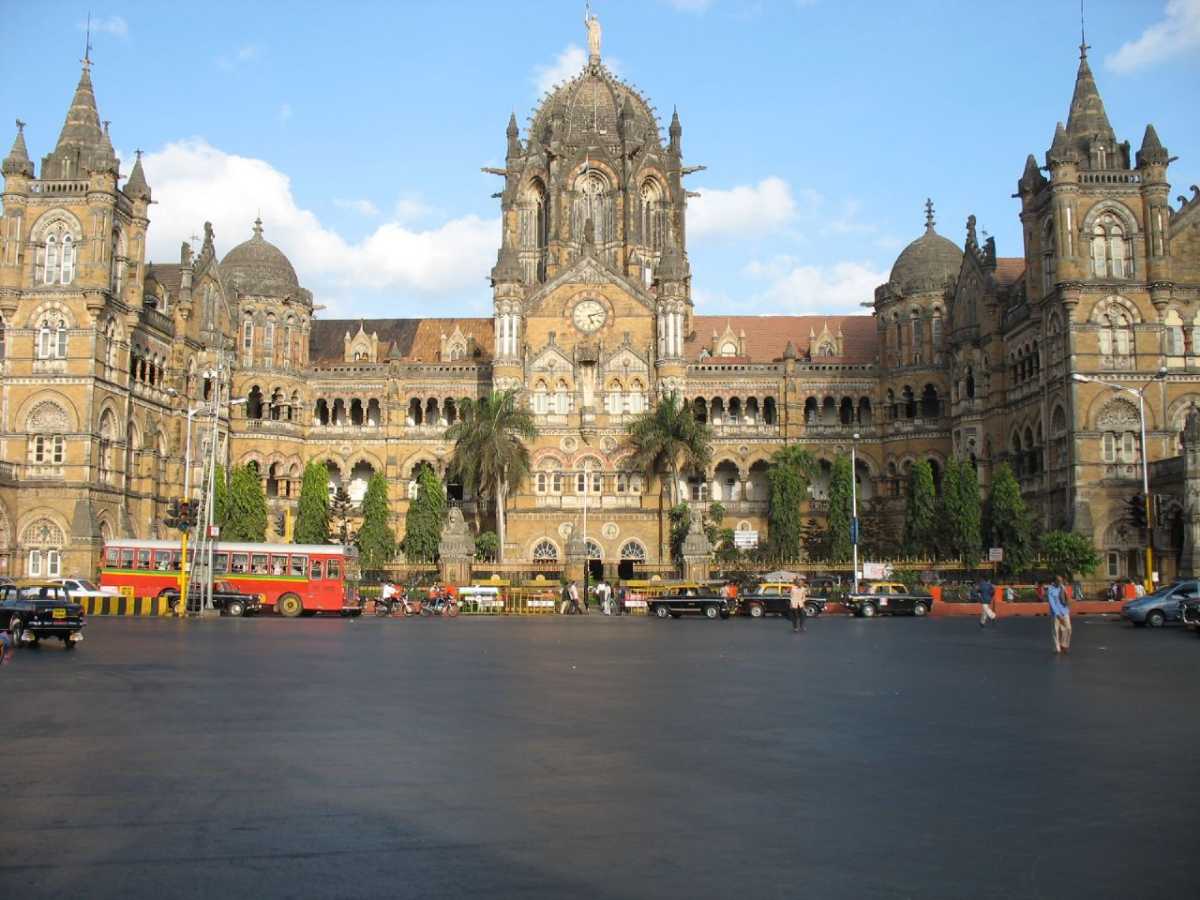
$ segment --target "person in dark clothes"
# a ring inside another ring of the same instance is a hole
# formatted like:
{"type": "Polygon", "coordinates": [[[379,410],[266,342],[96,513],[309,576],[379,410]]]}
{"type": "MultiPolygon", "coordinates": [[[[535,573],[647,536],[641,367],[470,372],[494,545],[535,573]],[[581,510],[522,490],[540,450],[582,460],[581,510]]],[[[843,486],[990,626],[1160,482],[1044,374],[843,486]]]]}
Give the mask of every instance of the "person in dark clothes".
{"type": "Polygon", "coordinates": [[[996,619],[996,614],[993,607],[995,588],[986,576],[978,582],[977,590],[981,607],[981,613],[979,622],[980,628],[984,627],[990,621],[994,623],[996,619]]]}

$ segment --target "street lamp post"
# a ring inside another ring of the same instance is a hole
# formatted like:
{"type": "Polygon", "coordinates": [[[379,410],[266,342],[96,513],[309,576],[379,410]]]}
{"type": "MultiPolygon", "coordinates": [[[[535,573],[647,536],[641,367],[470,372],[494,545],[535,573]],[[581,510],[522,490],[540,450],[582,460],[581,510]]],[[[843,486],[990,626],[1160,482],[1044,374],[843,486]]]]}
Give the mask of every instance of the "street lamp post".
{"type": "Polygon", "coordinates": [[[857,511],[856,466],[856,443],[860,438],[860,434],[856,432],[853,436],[851,444],[851,470],[852,508],[851,537],[852,541],[852,562],[853,566],[852,587],[853,592],[857,593],[858,589],[859,575],[858,546],[860,533],[857,511]]]}
{"type": "Polygon", "coordinates": [[[1143,583],[1147,593],[1154,591],[1153,578],[1153,528],[1151,504],[1149,489],[1148,449],[1146,436],[1145,407],[1144,392],[1151,382],[1163,380],[1167,373],[1166,368],[1160,368],[1153,378],[1139,388],[1134,388],[1121,384],[1076,373],[1072,376],[1075,381],[1083,383],[1092,383],[1137,396],[1141,443],[1144,515],[1145,519],[1144,532],[1145,550],[1144,548],[1145,568],[1143,583]]]}
{"type": "MultiPolygon", "coordinates": [[[[188,558],[187,554],[189,530],[186,524],[181,533],[181,549],[178,584],[179,592],[178,616],[186,616],[188,600],[188,558]]],[[[185,505],[190,503],[191,450],[192,426],[195,415],[203,409],[202,405],[195,407],[189,407],[186,414],[186,429],[183,496],[185,505]]]]}

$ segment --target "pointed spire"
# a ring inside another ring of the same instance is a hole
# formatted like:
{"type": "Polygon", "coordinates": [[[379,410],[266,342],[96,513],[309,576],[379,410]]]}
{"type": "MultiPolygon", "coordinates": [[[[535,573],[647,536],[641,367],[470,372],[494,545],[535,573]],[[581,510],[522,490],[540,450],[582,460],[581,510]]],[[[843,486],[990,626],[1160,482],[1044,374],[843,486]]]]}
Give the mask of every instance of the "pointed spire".
{"type": "Polygon", "coordinates": [[[1107,117],[1105,109],[1087,59],[1087,43],[1080,46],[1080,61],[1073,95],[1066,127],[1067,134],[1078,147],[1080,139],[1091,139],[1098,136],[1115,142],[1115,135],[1107,117]]]}
{"type": "Polygon", "coordinates": [[[521,145],[519,137],[519,129],[515,114],[515,112],[512,112],[506,129],[507,147],[507,156],[511,157],[519,155],[521,151],[521,145]]]}
{"type": "Polygon", "coordinates": [[[1166,165],[1169,161],[1169,155],[1166,149],[1162,145],[1152,124],[1148,124],[1145,131],[1141,148],[1137,153],[1136,160],[1139,168],[1148,165],[1166,165]]]}
{"type": "Polygon", "coordinates": [[[77,148],[92,150],[103,146],[104,138],[98,113],[90,73],[90,60],[85,56],[79,82],[56,146],[56,152],[69,148],[77,148]]]}
{"type": "Polygon", "coordinates": [[[656,281],[682,282],[688,278],[688,264],[676,240],[672,237],[667,242],[654,273],[656,281]]]}
{"type": "Polygon", "coordinates": [[[2,170],[4,175],[23,175],[32,179],[34,172],[33,164],[29,157],[23,134],[24,122],[16,119],[17,133],[9,154],[3,161],[2,170]]]}
{"type": "Polygon", "coordinates": [[[132,199],[151,201],[151,191],[145,176],[141,161],[143,153],[140,149],[135,151],[136,159],[128,180],[123,189],[125,194],[132,199]]]}
{"type": "Polygon", "coordinates": [[[1033,154],[1029,154],[1021,177],[1018,182],[1018,191],[1024,193],[1036,193],[1045,183],[1045,179],[1040,170],[1036,158],[1033,154]]]}
{"type": "Polygon", "coordinates": [[[936,221],[934,215],[934,207],[932,199],[928,197],[925,204],[926,220],[926,233],[935,233],[935,227],[936,221]]]}
{"type": "Polygon", "coordinates": [[[516,117],[515,111],[510,113],[510,117],[505,134],[511,139],[519,136],[519,129],[516,117]]]}
{"type": "Polygon", "coordinates": [[[673,108],[673,113],[669,128],[669,148],[677,153],[681,152],[681,143],[682,129],[678,113],[677,108],[673,108]]]}
{"type": "Polygon", "coordinates": [[[493,284],[504,283],[520,283],[524,281],[524,272],[516,251],[511,246],[505,245],[498,251],[497,264],[492,268],[491,277],[493,284]]]}
{"type": "Polygon", "coordinates": [[[1052,144],[1047,154],[1047,163],[1051,165],[1077,161],[1078,155],[1069,140],[1066,129],[1061,121],[1057,123],[1052,144]]]}

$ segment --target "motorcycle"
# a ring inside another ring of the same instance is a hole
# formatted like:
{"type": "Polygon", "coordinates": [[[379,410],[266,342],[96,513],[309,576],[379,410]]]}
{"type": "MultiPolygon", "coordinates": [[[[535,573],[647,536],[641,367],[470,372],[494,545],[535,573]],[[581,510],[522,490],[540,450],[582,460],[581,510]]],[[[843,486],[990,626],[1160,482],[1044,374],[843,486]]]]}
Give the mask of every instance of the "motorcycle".
{"type": "Polygon", "coordinates": [[[420,612],[425,615],[455,617],[459,616],[459,604],[455,597],[445,592],[439,592],[429,600],[421,604],[420,612]]]}
{"type": "Polygon", "coordinates": [[[421,611],[421,605],[419,601],[414,605],[402,592],[385,599],[381,598],[375,601],[375,613],[376,617],[409,616],[418,615],[421,611]]]}

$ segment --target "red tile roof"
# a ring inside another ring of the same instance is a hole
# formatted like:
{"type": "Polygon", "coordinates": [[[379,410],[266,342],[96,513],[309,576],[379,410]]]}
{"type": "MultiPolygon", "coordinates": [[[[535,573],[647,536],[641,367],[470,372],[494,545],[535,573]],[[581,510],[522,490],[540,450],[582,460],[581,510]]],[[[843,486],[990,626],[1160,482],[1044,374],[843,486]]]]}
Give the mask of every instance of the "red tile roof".
{"type": "Polygon", "coordinates": [[[344,337],[348,332],[352,339],[359,331],[360,323],[368,335],[379,334],[379,363],[388,362],[394,344],[398,347],[401,358],[408,362],[440,362],[441,335],[451,336],[457,327],[469,338],[473,337],[478,351],[477,360],[491,360],[494,340],[494,320],[490,318],[429,318],[425,319],[379,319],[313,320],[310,339],[310,358],[315,365],[344,362],[344,337]]]}
{"type": "Polygon", "coordinates": [[[1025,273],[1026,263],[1025,258],[997,258],[996,263],[995,278],[999,287],[1009,287],[1021,279],[1025,273]]]}
{"type": "MultiPolygon", "coordinates": [[[[768,362],[781,359],[789,340],[795,345],[799,359],[808,356],[810,337],[819,338],[825,328],[836,337],[839,327],[842,331],[844,355],[827,359],[832,363],[872,363],[877,355],[877,328],[874,316],[831,315],[827,316],[697,316],[693,317],[694,335],[685,343],[685,356],[690,359],[697,359],[702,348],[711,348],[713,331],[719,336],[724,335],[727,325],[736,336],[745,331],[745,354],[754,362],[768,362]]],[[[746,361],[740,358],[721,358],[731,361],[746,361]]]]}

